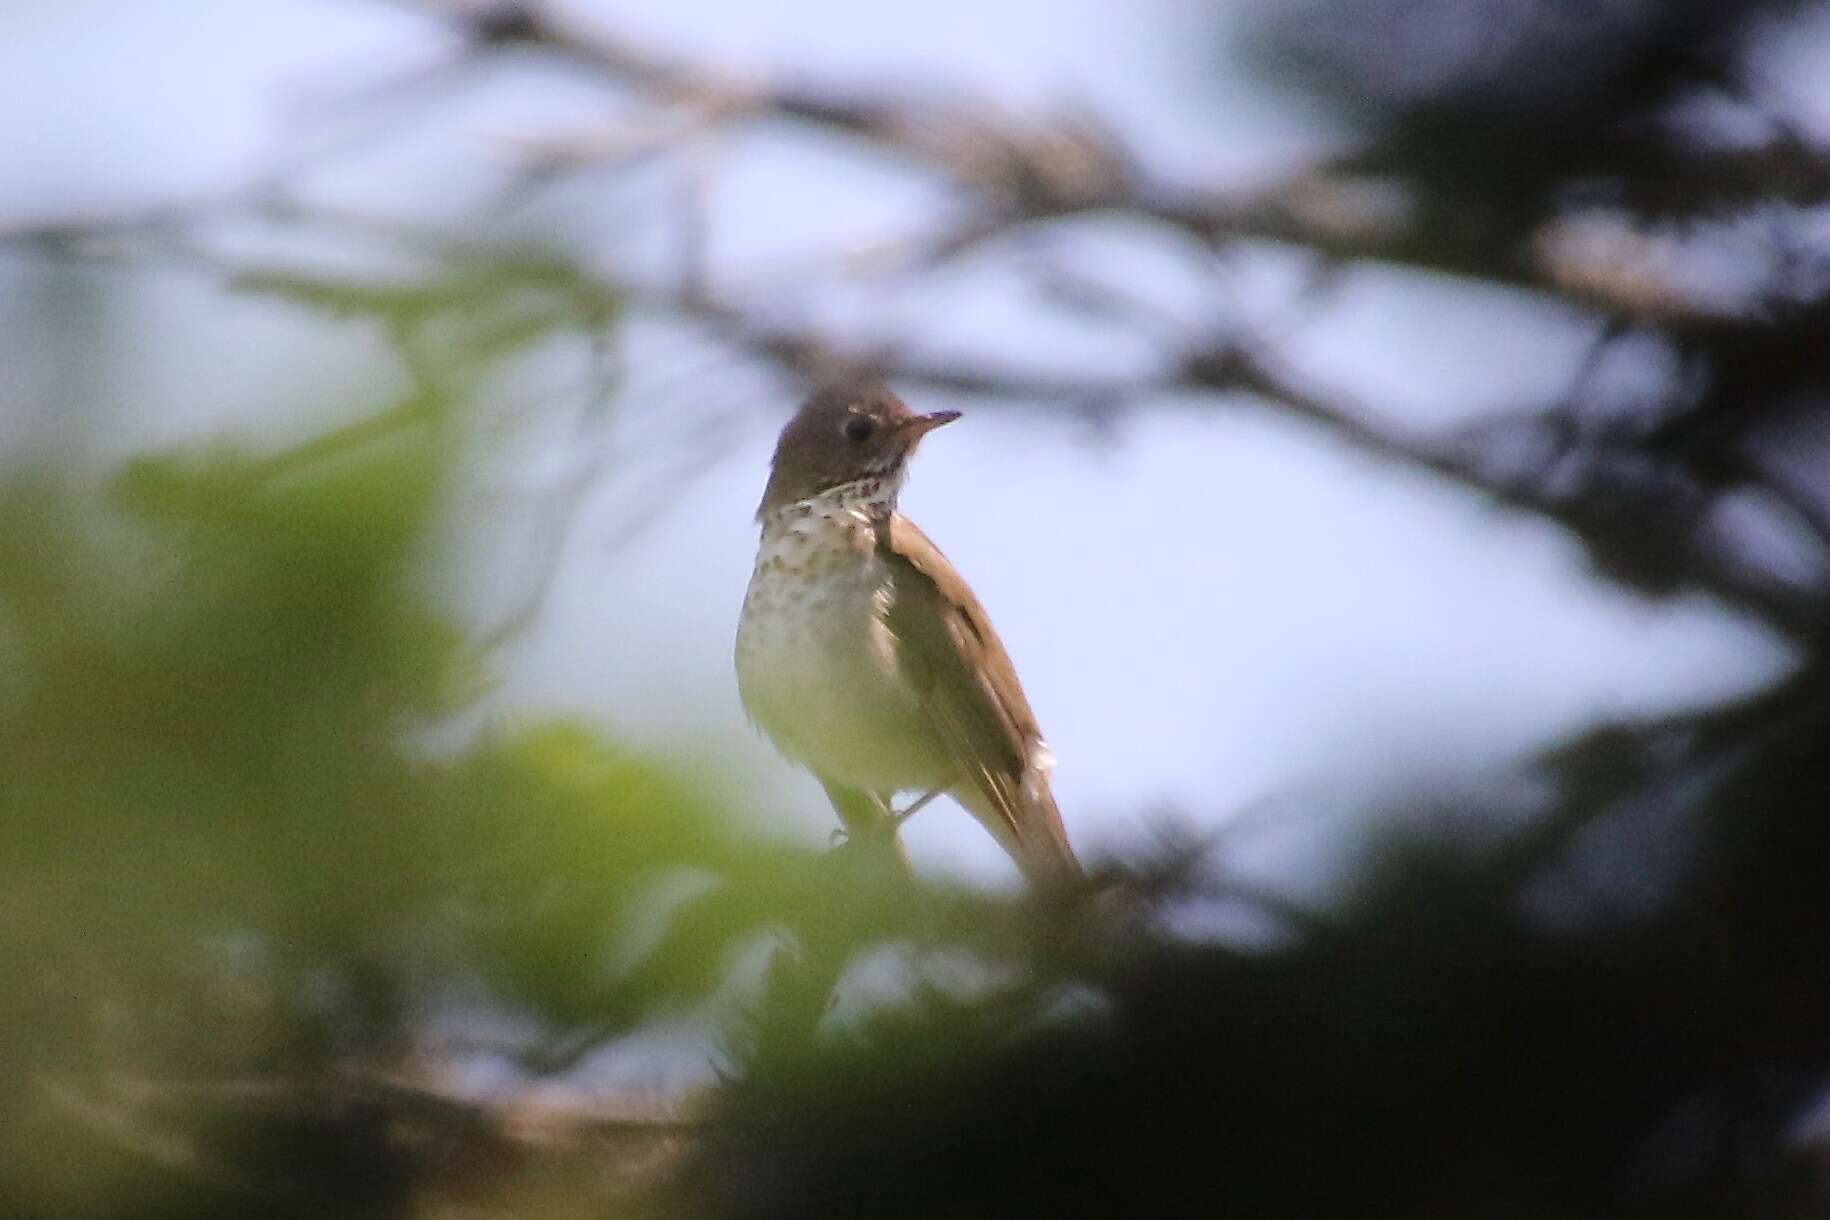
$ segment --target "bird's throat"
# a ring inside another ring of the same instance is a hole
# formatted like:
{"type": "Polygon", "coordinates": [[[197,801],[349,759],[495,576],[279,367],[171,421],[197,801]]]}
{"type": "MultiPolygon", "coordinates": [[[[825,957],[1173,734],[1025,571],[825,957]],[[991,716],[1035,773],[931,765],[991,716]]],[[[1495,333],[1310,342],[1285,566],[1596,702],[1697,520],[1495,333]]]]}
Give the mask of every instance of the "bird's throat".
{"type": "Polygon", "coordinates": [[[895,512],[902,479],[897,474],[874,474],[827,489],[814,496],[780,505],[763,514],[761,520],[765,542],[772,536],[794,533],[823,533],[836,527],[844,529],[872,528],[885,521],[895,512]]]}

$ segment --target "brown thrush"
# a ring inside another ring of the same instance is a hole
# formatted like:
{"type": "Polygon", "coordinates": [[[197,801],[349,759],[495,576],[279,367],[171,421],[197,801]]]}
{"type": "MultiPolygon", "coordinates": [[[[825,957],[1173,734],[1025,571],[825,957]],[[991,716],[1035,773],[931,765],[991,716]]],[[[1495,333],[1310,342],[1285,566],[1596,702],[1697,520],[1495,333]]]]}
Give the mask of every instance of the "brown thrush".
{"type": "Polygon", "coordinates": [[[957,418],[957,412],[914,413],[884,385],[868,384],[821,390],[802,406],[780,435],[759,513],[761,540],[736,639],[736,666],[745,709],[781,751],[819,777],[850,836],[884,831],[940,793],[948,793],[983,824],[1033,884],[1057,889],[1081,876],[1049,786],[1050,755],[1008,655],[973,592],[935,545],[896,508],[908,461],[923,435],[957,418]],[[899,791],[922,794],[903,814],[892,813],[890,799],[899,791]]]}

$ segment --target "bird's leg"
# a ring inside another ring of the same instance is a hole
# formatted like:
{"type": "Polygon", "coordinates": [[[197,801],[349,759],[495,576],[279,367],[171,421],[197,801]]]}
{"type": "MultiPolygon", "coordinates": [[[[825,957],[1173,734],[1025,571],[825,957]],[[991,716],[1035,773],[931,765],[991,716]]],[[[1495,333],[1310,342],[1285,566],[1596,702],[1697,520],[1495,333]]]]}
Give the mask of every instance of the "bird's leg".
{"type": "Polygon", "coordinates": [[[854,832],[877,834],[884,820],[893,821],[898,827],[905,814],[898,815],[886,797],[878,793],[865,791],[843,790],[849,809],[840,805],[841,798],[828,786],[828,794],[840,816],[842,825],[832,831],[829,841],[831,847],[837,848],[850,841],[854,832]],[[864,803],[874,810],[874,814],[864,814],[860,807],[864,803]]]}
{"type": "Polygon", "coordinates": [[[892,815],[899,827],[933,800],[944,792],[946,788],[936,788],[925,793],[906,808],[899,812],[892,811],[892,815]]]}
{"type": "Polygon", "coordinates": [[[876,793],[822,781],[828,796],[842,823],[842,841],[836,844],[839,848],[856,847],[871,856],[885,859],[896,872],[908,874],[908,865],[898,838],[899,822],[886,800],[876,793]]]}

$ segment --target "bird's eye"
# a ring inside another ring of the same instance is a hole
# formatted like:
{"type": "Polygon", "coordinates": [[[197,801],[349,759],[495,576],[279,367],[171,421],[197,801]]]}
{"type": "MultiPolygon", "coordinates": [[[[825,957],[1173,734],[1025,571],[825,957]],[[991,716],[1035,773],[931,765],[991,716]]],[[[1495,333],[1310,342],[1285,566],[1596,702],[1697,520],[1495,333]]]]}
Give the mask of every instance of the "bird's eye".
{"type": "Polygon", "coordinates": [[[861,416],[850,416],[843,426],[844,435],[852,441],[861,442],[869,439],[875,429],[875,423],[867,417],[861,416]]]}

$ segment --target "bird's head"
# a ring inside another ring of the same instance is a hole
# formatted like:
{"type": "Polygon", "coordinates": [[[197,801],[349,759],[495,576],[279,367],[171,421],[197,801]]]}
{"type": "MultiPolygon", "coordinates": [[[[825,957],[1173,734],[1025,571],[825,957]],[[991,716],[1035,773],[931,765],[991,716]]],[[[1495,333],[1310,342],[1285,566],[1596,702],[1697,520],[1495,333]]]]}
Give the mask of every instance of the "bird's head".
{"type": "Polygon", "coordinates": [[[780,506],[815,497],[834,488],[867,480],[885,480],[893,495],[908,459],[923,435],[959,417],[955,410],[920,414],[911,410],[895,393],[880,383],[867,381],[817,390],[799,409],[780,434],[774,454],[771,475],[758,512],[759,519],[780,506]]]}

